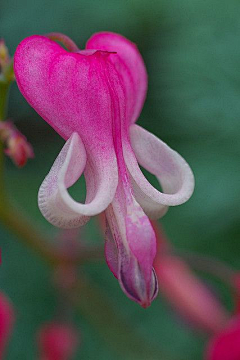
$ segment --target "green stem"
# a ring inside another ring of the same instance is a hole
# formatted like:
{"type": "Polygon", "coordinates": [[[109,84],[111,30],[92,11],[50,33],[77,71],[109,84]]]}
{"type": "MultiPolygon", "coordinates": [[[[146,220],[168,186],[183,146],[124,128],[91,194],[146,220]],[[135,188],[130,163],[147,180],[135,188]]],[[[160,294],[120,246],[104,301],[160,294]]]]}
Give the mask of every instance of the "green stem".
{"type": "Polygon", "coordinates": [[[13,58],[6,66],[3,71],[3,73],[0,72],[0,121],[2,121],[6,119],[7,111],[8,99],[10,87],[15,78],[14,76],[13,65],[13,58]]]}
{"type": "MultiPolygon", "coordinates": [[[[6,200],[5,192],[4,177],[4,165],[5,161],[4,154],[4,149],[3,144],[0,140],[0,212],[2,208],[4,208],[6,200]]],[[[9,88],[9,84],[7,84],[0,82],[0,121],[2,121],[5,119],[7,104],[8,94],[9,88]]]]}
{"type": "Polygon", "coordinates": [[[12,207],[10,207],[6,201],[0,205],[0,218],[3,225],[20,239],[21,239],[24,244],[30,248],[36,253],[42,257],[50,264],[54,264],[59,263],[58,259],[54,256],[52,251],[50,251],[47,243],[47,239],[35,230],[29,222],[25,219],[23,215],[22,215],[12,207]]]}
{"type": "Polygon", "coordinates": [[[0,209],[2,205],[3,207],[5,202],[4,179],[4,158],[3,143],[0,142],[0,209]]]}
{"type": "Polygon", "coordinates": [[[94,260],[103,260],[102,249],[96,248],[93,249],[89,248],[82,248],[79,254],[76,258],[66,256],[63,254],[58,253],[54,247],[49,245],[49,240],[39,232],[35,229],[37,228],[31,224],[28,219],[13,207],[8,204],[5,197],[4,198],[2,193],[0,190],[0,199],[3,199],[0,204],[0,220],[5,227],[11,232],[17,236],[22,242],[26,246],[31,249],[38,255],[44,259],[49,265],[55,265],[53,266],[68,264],[74,264],[72,263],[81,264],[94,260]]]}
{"type": "Polygon", "coordinates": [[[0,82],[0,121],[1,121],[5,120],[7,111],[8,96],[10,85],[10,83],[8,82],[0,82]]]}
{"type": "Polygon", "coordinates": [[[63,34],[54,32],[55,33],[49,33],[45,35],[45,36],[54,41],[58,41],[62,43],[66,48],[67,50],[71,52],[75,52],[79,51],[79,49],[77,45],[67,36],[63,34]]]}

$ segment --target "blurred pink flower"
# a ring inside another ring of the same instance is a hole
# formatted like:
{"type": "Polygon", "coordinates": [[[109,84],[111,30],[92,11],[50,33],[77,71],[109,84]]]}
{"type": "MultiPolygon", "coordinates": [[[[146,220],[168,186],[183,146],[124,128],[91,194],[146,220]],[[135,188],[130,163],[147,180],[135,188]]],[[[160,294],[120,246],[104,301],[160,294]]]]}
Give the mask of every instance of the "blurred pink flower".
{"type": "Polygon", "coordinates": [[[207,347],[205,356],[205,360],[240,360],[240,317],[239,315],[232,318],[228,323],[224,329],[211,340],[207,347]]]}
{"type": "Polygon", "coordinates": [[[29,158],[33,158],[34,156],[33,150],[31,144],[27,142],[26,137],[14,126],[12,122],[8,121],[3,121],[5,122],[0,122],[0,138],[5,145],[5,152],[12,160],[18,167],[23,167],[26,163],[29,158]]]}
{"type": "Polygon", "coordinates": [[[109,268],[118,279],[123,290],[128,297],[147,308],[157,293],[157,282],[152,266],[156,251],[156,239],[148,217],[159,218],[165,214],[168,207],[184,203],[191,196],[194,186],[193,174],[184,159],[155,136],[135,124],[144,103],[147,87],[147,75],[143,60],[136,46],[124,37],[113,33],[104,32],[93,35],[87,43],[86,49],[81,51],[65,35],[51,34],[51,38],[62,40],[65,45],[69,43],[72,52],[68,52],[46,36],[32,36],[23,40],[16,50],[14,65],[16,79],[20,90],[30,105],[67,141],[39,190],[39,207],[46,219],[56,226],[66,228],[78,227],[87,222],[90,217],[106,211],[107,223],[105,254],[109,268]],[[84,171],[87,188],[86,203],[82,204],[73,200],[66,189],[72,186],[84,171]],[[138,163],[157,176],[165,193],[158,192],[143,176],[138,163]]]}
{"type": "Polygon", "coordinates": [[[160,293],[165,297],[175,310],[181,314],[185,318],[196,326],[208,332],[215,333],[222,329],[230,316],[228,314],[221,304],[208,288],[193,273],[185,261],[178,256],[170,253],[171,249],[171,245],[167,243],[166,236],[155,227],[155,229],[159,246],[159,250],[155,259],[154,265],[158,280],[160,293]]]}
{"type": "Polygon", "coordinates": [[[70,325],[65,323],[52,322],[46,324],[42,326],[38,334],[38,339],[37,337],[40,353],[40,360],[70,360],[73,356],[79,344],[79,335],[75,328],[70,325]]]}
{"type": "Polygon", "coordinates": [[[12,305],[7,297],[1,292],[0,295],[0,360],[4,360],[4,355],[8,340],[12,331],[13,326],[15,317],[14,315],[14,311],[12,305]]]}

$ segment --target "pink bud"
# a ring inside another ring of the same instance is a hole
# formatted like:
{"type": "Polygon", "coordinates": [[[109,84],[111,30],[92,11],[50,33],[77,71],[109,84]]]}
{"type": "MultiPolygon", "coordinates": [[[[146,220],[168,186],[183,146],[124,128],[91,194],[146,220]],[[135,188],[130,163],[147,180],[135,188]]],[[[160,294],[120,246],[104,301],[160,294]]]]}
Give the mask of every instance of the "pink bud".
{"type": "Polygon", "coordinates": [[[32,147],[27,141],[25,137],[21,134],[19,133],[15,133],[14,135],[9,138],[8,143],[7,142],[8,147],[5,151],[5,152],[13,161],[18,167],[23,167],[26,163],[28,158],[33,158],[34,156],[33,152],[32,147]]]}
{"type": "Polygon", "coordinates": [[[32,147],[23,134],[22,135],[15,126],[9,121],[5,121],[0,123],[0,138],[4,143],[6,147],[5,152],[12,160],[18,167],[23,167],[26,163],[28,158],[33,158],[34,156],[32,147]]]}
{"type": "Polygon", "coordinates": [[[208,360],[240,360],[240,316],[234,317],[222,331],[211,340],[207,348],[205,359],[208,360]]]}
{"type": "Polygon", "coordinates": [[[222,306],[207,287],[193,274],[187,264],[183,260],[176,256],[167,254],[160,255],[158,254],[155,264],[155,268],[159,284],[159,292],[163,294],[174,308],[182,315],[190,321],[201,328],[209,332],[217,332],[222,329],[228,318],[228,315],[222,306]]]}
{"type": "Polygon", "coordinates": [[[40,352],[41,357],[39,358],[42,360],[70,360],[74,354],[76,350],[79,341],[78,340],[79,336],[77,332],[71,325],[64,323],[51,322],[42,326],[38,335],[38,341],[40,352]]]}
{"type": "Polygon", "coordinates": [[[2,293],[0,293],[0,359],[2,360],[7,343],[13,327],[14,319],[14,311],[12,306],[10,302],[6,296],[2,293]]]}

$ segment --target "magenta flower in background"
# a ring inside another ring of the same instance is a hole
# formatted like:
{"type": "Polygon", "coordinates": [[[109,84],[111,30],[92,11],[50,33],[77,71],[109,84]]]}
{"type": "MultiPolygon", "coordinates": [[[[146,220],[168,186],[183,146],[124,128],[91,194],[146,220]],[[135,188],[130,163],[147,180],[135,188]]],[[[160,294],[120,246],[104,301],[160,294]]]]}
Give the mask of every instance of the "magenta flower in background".
{"type": "Polygon", "coordinates": [[[240,316],[238,315],[231,319],[231,320],[223,330],[211,340],[207,348],[205,360],[240,360],[240,316]]]}
{"type": "Polygon", "coordinates": [[[152,266],[156,251],[156,241],[154,232],[148,218],[159,218],[165,214],[168,207],[181,204],[188,200],[194,189],[194,178],[189,166],[181,156],[152,134],[135,124],[144,103],[147,87],[147,73],[141,56],[136,46],[128,40],[117,34],[104,32],[93,35],[87,43],[86,49],[81,51],[65,35],[50,36],[61,38],[73,52],[68,52],[46,36],[32,36],[23,40],[16,50],[14,68],[19,89],[32,107],[65,139],[66,143],[40,188],[39,193],[39,207],[45,218],[55,226],[66,228],[78,227],[87,222],[90,217],[105,211],[107,220],[106,242],[105,251],[108,266],[116,277],[126,295],[144,307],[148,306],[157,294],[157,280],[152,266]],[[85,204],[78,203],[70,197],[67,189],[77,181],[83,172],[86,180],[87,191],[85,204]],[[165,193],[156,190],[146,179],[139,168],[139,164],[157,177],[165,193]]]}
{"type": "Polygon", "coordinates": [[[49,323],[45,324],[40,328],[37,338],[39,348],[40,352],[40,360],[71,360],[79,344],[79,335],[75,328],[70,324],[54,322],[49,323]]]}
{"type": "Polygon", "coordinates": [[[6,348],[13,326],[15,318],[13,307],[9,299],[1,292],[0,295],[0,360],[3,360],[6,348]]]}

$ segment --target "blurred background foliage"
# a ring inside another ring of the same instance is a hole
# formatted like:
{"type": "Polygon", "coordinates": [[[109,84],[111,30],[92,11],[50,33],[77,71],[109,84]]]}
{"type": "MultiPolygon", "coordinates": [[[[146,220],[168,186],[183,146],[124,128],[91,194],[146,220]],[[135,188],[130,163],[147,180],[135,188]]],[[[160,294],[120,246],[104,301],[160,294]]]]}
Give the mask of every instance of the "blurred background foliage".
{"type": "MultiPolygon", "coordinates": [[[[119,32],[137,44],[145,60],[149,76],[148,96],[139,123],[178,151],[190,163],[196,178],[196,187],[194,195],[186,205],[170,209],[161,222],[170,240],[180,249],[210,255],[226,262],[235,268],[239,268],[240,244],[240,140],[240,45],[240,3],[236,0],[113,0],[51,0],[0,0],[0,37],[4,38],[12,55],[20,41],[26,36],[56,31],[66,33],[82,48],[92,33],[103,30],[119,32]]],[[[35,332],[41,323],[50,319],[56,311],[56,295],[52,285],[49,268],[36,256],[13,236],[1,227],[0,232],[0,243],[2,251],[2,265],[0,271],[0,286],[11,298],[17,310],[17,321],[10,345],[7,359],[32,360],[36,355],[35,332]]],[[[125,297],[105,263],[92,263],[84,266],[84,274],[105,293],[116,312],[123,316],[129,324],[151,344],[163,351],[169,358],[183,360],[201,359],[206,336],[195,331],[175,315],[161,296],[146,311],[125,297]]],[[[40,185],[63,144],[63,140],[29,107],[14,84],[11,90],[9,105],[9,115],[32,144],[35,152],[35,159],[29,162],[24,169],[19,170],[7,159],[6,181],[12,201],[19,204],[19,211],[24,212],[45,232],[54,236],[56,230],[44,220],[37,207],[37,192],[40,185]]],[[[75,359],[124,359],[105,342],[85,315],[80,312],[76,320],[82,335],[81,347],[75,359]]],[[[231,303],[225,287],[206,276],[206,281],[230,309],[231,303]]],[[[95,226],[89,225],[84,233],[85,241],[103,242],[95,226]]],[[[79,188],[75,187],[73,191],[78,197],[79,188]]]]}

